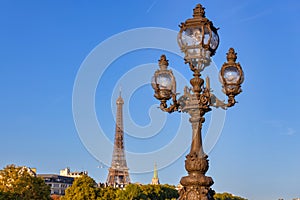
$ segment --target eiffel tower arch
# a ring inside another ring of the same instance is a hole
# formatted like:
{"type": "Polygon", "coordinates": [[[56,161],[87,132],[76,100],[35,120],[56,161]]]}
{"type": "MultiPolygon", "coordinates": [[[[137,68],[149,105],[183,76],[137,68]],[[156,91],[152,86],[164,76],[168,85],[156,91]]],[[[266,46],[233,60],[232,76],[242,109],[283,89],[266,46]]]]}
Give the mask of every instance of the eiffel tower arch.
{"type": "Polygon", "coordinates": [[[123,117],[123,107],[124,101],[122,97],[121,96],[121,91],[120,94],[116,102],[117,106],[116,121],[115,133],[114,148],[112,158],[111,166],[108,171],[109,171],[106,182],[107,185],[110,186],[123,188],[124,187],[128,184],[130,183],[130,179],[126,160],[125,156],[124,147],[124,138],[123,117]]]}

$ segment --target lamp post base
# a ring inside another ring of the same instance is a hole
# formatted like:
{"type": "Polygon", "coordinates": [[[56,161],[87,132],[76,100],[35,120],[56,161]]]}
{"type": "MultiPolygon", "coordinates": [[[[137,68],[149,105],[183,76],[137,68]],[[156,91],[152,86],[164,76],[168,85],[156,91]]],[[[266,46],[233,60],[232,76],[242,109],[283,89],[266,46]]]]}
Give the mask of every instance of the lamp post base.
{"type": "Polygon", "coordinates": [[[215,200],[213,197],[215,193],[215,191],[210,188],[202,187],[204,186],[194,185],[196,186],[184,187],[180,192],[180,198],[179,196],[178,200],[215,200]]]}
{"type": "Polygon", "coordinates": [[[208,169],[208,157],[209,156],[205,155],[202,157],[198,157],[199,156],[195,153],[191,153],[186,156],[185,167],[188,172],[188,176],[182,177],[180,182],[183,187],[180,191],[180,196],[178,200],[214,200],[213,196],[214,196],[215,192],[209,187],[213,185],[213,183],[214,183],[211,177],[205,176],[205,174],[208,169]]]}

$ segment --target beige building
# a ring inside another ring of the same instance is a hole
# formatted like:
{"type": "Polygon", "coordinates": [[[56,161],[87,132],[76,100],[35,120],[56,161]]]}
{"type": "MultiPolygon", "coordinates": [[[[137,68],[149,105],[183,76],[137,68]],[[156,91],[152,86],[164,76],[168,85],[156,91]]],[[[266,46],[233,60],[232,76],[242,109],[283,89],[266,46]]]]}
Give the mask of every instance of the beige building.
{"type": "Polygon", "coordinates": [[[84,175],[88,175],[88,172],[86,171],[76,172],[78,171],[72,172],[71,173],[70,168],[67,167],[67,168],[60,170],[60,176],[72,177],[75,178],[80,177],[84,175]]]}

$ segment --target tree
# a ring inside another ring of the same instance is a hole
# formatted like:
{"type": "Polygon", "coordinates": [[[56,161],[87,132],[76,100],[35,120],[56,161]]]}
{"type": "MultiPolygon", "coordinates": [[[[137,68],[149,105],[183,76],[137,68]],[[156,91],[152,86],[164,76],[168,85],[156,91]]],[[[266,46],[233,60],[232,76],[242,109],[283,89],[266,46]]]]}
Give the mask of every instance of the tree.
{"type": "Polygon", "coordinates": [[[65,196],[62,197],[61,200],[96,200],[100,189],[96,188],[96,184],[94,180],[90,177],[86,175],[83,175],[83,176],[76,178],[75,179],[71,187],[67,188],[65,192],[65,196]]]}
{"type": "Polygon", "coordinates": [[[0,191],[0,200],[4,200],[11,199],[11,195],[9,193],[0,191]]]}
{"type": "Polygon", "coordinates": [[[50,200],[50,187],[46,184],[42,178],[36,177],[35,173],[30,170],[29,168],[25,167],[18,167],[14,165],[8,165],[2,170],[0,170],[0,199],[5,199],[30,200],[34,199],[45,200],[50,200]]]}
{"type": "Polygon", "coordinates": [[[162,185],[163,194],[163,198],[166,200],[170,200],[177,199],[179,196],[179,194],[175,187],[176,186],[170,186],[172,185],[164,184],[166,185],[162,185]]]}
{"type": "Polygon", "coordinates": [[[113,200],[117,199],[117,198],[119,191],[118,189],[111,187],[107,187],[105,188],[100,188],[98,195],[98,196],[97,200],[113,200]]]}
{"type": "Polygon", "coordinates": [[[117,200],[168,200],[174,200],[178,198],[179,197],[178,192],[175,188],[174,186],[164,185],[145,185],[131,184],[126,186],[124,190],[118,190],[117,193],[117,200]]]}
{"type": "Polygon", "coordinates": [[[241,197],[235,196],[229,193],[218,193],[214,195],[215,200],[248,200],[246,199],[241,197]]]}
{"type": "Polygon", "coordinates": [[[151,199],[162,200],[166,200],[177,199],[179,196],[178,192],[175,188],[175,186],[165,185],[143,185],[142,187],[141,185],[142,192],[147,198],[145,199],[153,200],[151,199]]]}
{"type": "Polygon", "coordinates": [[[137,184],[130,184],[126,186],[124,190],[119,190],[117,194],[117,199],[120,200],[139,200],[144,198],[141,198],[142,193],[141,186],[137,184]]]}

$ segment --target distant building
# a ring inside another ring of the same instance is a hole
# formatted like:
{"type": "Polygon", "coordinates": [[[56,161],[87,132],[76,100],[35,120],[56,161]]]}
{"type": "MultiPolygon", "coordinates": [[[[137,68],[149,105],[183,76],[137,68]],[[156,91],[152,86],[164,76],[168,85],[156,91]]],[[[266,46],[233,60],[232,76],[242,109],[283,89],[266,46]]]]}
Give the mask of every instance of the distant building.
{"type": "Polygon", "coordinates": [[[60,174],[61,176],[74,177],[72,178],[80,177],[84,175],[88,175],[88,172],[87,171],[75,172],[77,171],[73,172],[72,171],[71,173],[70,168],[67,167],[67,168],[60,170],[60,174]]]}
{"type": "Polygon", "coordinates": [[[154,172],[151,184],[154,185],[159,185],[160,184],[158,176],[157,166],[155,162],[154,168],[154,172]]]}
{"type": "Polygon", "coordinates": [[[55,194],[58,195],[65,195],[65,191],[68,187],[72,186],[74,179],[73,177],[64,176],[53,174],[39,174],[36,176],[43,178],[46,184],[50,186],[51,190],[51,195],[55,194]]]}
{"type": "Polygon", "coordinates": [[[46,184],[50,186],[51,190],[51,195],[65,195],[65,191],[68,187],[72,186],[73,182],[75,178],[80,177],[84,175],[88,175],[88,173],[87,171],[77,172],[71,172],[69,167],[64,169],[60,170],[60,175],[54,174],[39,174],[36,176],[43,178],[46,184]]]}

